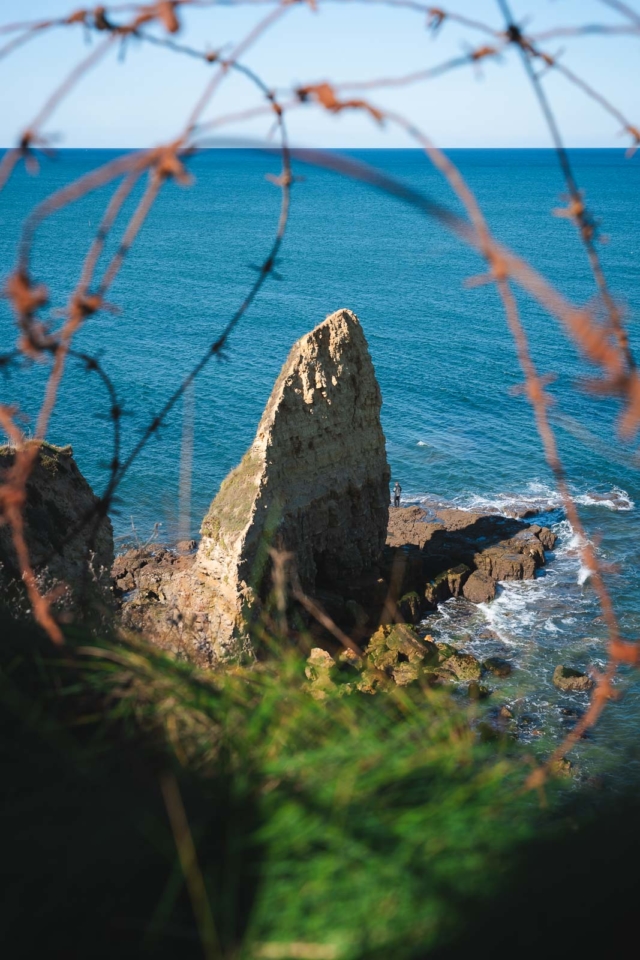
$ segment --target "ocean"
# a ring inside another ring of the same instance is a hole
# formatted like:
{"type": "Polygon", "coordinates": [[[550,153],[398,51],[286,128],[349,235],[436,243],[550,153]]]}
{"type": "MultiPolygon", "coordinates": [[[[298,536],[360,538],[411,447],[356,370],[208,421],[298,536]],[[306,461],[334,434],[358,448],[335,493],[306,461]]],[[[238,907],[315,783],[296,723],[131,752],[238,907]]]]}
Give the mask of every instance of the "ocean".
{"type": "MultiPolygon", "coordinates": [[[[462,599],[447,602],[427,620],[435,639],[450,639],[479,656],[506,655],[516,668],[510,679],[495,682],[494,702],[510,703],[521,738],[542,749],[559,739],[585,705],[584,695],[560,695],[550,683],[555,664],[603,666],[606,634],[572,528],[563,514],[521,386],[522,377],[497,293],[490,285],[470,286],[465,282],[485,270],[478,257],[418,211],[370,187],[306,165],[295,164],[291,214],[277,269],[233,334],[224,358],[213,358],[193,391],[193,462],[189,524],[193,535],[220,483],[251,442],[266,399],[293,342],[341,306],[353,309],[363,324],[383,395],[382,416],[393,480],[401,481],[404,503],[442,503],[507,512],[526,501],[560,534],[555,552],[534,582],[503,584],[495,601],[474,609],[462,599]]],[[[215,150],[188,161],[196,182],[188,189],[170,183],[161,194],[110,293],[114,308],[89,319],[75,346],[99,357],[123,405],[123,451],[126,455],[163,402],[222,329],[243,298],[269,248],[278,217],[280,194],[265,175],[279,172],[278,157],[250,150],[215,150]]],[[[640,475],[634,461],[634,446],[622,445],[616,433],[617,402],[593,397],[581,382],[593,373],[554,320],[524,294],[518,297],[538,369],[556,376],[550,389],[561,454],[589,534],[602,557],[625,637],[640,636],[640,597],[638,590],[640,475]]],[[[586,257],[571,222],[553,215],[565,192],[554,153],[546,150],[453,150],[449,153],[475,192],[495,235],[527,259],[576,304],[593,300],[594,286],[586,257]]],[[[622,150],[571,150],[578,181],[600,223],[602,260],[613,291],[624,307],[632,343],[637,342],[640,311],[640,159],[626,159],[622,150]]],[[[119,542],[179,536],[179,481],[184,409],[180,404],[141,454],[122,483],[112,517],[119,542]]],[[[80,468],[98,492],[106,485],[112,442],[108,397],[96,377],[72,363],[48,434],[52,443],[72,444],[80,468]]],[[[110,192],[102,188],[47,219],[36,234],[31,267],[33,278],[49,287],[52,319],[65,303],[110,192]]],[[[69,149],[44,162],[37,178],[19,170],[0,196],[0,269],[4,278],[14,266],[21,225],[36,202],[118,152],[69,149]]],[[[572,756],[583,776],[639,772],[640,754],[635,733],[640,712],[639,675],[622,670],[619,698],[572,756]]],[[[459,210],[447,187],[419,150],[362,150],[349,153],[459,210]]],[[[10,369],[2,384],[2,402],[18,403],[33,429],[47,371],[41,363],[10,369]]],[[[11,350],[17,335],[7,301],[0,301],[1,351],[11,350]]]]}

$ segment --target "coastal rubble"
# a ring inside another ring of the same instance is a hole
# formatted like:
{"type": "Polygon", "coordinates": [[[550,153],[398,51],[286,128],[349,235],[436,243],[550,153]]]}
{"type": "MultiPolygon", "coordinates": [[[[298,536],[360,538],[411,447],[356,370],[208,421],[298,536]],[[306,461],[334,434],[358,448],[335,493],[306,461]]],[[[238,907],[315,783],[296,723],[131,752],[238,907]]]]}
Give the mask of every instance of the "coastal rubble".
{"type": "MultiPolygon", "coordinates": [[[[482,514],[447,508],[428,514],[418,506],[390,508],[385,548],[378,548],[378,565],[372,549],[370,570],[350,575],[342,568],[342,578],[322,578],[303,568],[305,589],[318,608],[360,645],[372,643],[378,629],[397,621],[416,626],[432,608],[452,597],[462,597],[473,604],[489,602],[494,596],[498,579],[529,579],[545,561],[545,551],[554,547],[555,535],[548,528],[495,514],[482,514]]],[[[236,639],[224,651],[217,647],[215,614],[221,599],[201,567],[202,547],[187,554],[155,545],[141,550],[132,550],[118,558],[114,567],[115,591],[122,600],[122,625],[142,633],[173,652],[206,665],[231,654],[253,656],[249,643],[241,644],[242,592],[231,595],[231,610],[237,616],[236,639]]],[[[331,646],[331,636],[303,610],[298,610],[297,617],[318,641],[331,646]]],[[[443,665],[439,675],[458,680],[452,664],[448,668],[443,665]]],[[[255,592],[251,598],[253,615],[260,613],[260,596],[255,592]]],[[[397,675],[407,680],[415,671],[412,666],[402,666],[397,675]]],[[[218,506],[214,500],[207,523],[217,516],[218,506]]],[[[228,620],[223,626],[229,638],[228,620]]]]}

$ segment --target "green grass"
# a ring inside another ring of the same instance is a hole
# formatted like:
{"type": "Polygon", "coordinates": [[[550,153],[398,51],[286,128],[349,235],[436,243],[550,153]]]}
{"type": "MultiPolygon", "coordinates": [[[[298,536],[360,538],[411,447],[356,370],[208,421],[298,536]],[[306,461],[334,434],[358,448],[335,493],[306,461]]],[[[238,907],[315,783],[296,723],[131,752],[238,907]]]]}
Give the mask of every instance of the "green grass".
{"type": "Polygon", "coordinates": [[[259,475],[260,465],[259,456],[252,447],[244,455],[239,465],[230,472],[224,480],[202,523],[201,533],[217,542],[221,537],[234,536],[240,533],[248,523],[252,508],[258,492],[256,481],[259,475]]]}
{"type": "Polygon", "coordinates": [[[445,942],[460,928],[469,899],[486,900],[504,879],[508,852],[533,833],[540,812],[535,798],[519,793],[526,766],[511,746],[481,743],[471,724],[474,717],[443,691],[416,684],[382,693],[341,695],[339,685],[321,701],[310,695],[303,657],[293,650],[250,668],[205,675],[143,644],[70,637],[69,645],[58,653],[33,632],[13,624],[5,629],[0,686],[2,761],[9,783],[4,810],[3,868],[13,879],[0,912],[3,931],[19,931],[28,956],[42,944],[69,945],[72,956],[132,955],[233,957],[410,958],[445,942]],[[183,806],[196,849],[197,865],[188,862],[170,824],[167,796],[183,806]]]}

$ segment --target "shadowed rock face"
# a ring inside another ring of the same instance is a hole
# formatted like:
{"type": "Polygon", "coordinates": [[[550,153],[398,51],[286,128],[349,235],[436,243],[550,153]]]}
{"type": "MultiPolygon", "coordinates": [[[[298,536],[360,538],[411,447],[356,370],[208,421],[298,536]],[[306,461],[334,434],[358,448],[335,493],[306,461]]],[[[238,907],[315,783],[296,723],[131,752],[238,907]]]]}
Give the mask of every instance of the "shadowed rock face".
{"type": "Polygon", "coordinates": [[[389,471],[380,419],[381,397],[362,327],[352,311],[339,310],[295,344],[276,383],[261,420],[254,441],[238,467],[225,479],[205,518],[195,568],[211,589],[211,607],[215,608],[217,643],[233,647],[233,638],[240,634],[243,609],[263,594],[270,579],[267,560],[269,546],[294,553],[296,571],[304,588],[336,587],[345,579],[357,578],[372,567],[384,547],[388,518],[389,471]]]}
{"type": "MultiPolygon", "coordinates": [[[[26,501],[24,511],[25,537],[32,566],[42,590],[55,589],[60,593],[55,608],[73,612],[74,616],[82,610],[95,612],[94,607],[102,608],[112,600],[110,573],[114,555],[112,526],[108,517],[97,515],[83,524],[83,520],[95,509],[97,500],[74,460],[71,447],[57,447],[40,441],[38,454],[26,487],[26,501]]],[[[5,524],[0,527],[0,602],[8,603],[14,613],[29,610],[9,527],[5,524]]],[[[1,446],[0,451],[0,481],[14,463],[15,453],[11,447],[1,446]]]]}

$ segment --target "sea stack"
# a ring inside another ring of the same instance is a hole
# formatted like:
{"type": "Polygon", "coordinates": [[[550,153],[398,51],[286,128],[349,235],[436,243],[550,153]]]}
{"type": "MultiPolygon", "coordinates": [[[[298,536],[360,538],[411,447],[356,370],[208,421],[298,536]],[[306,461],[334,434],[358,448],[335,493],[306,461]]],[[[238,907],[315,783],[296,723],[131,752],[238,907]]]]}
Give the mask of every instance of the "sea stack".
{"type": "Polygon", "coordinates": [[[318,587],[335,588],[370,571],[383,550],[387,532],[390,476],[380,418],[381,395],[361,324],[355,314],[344,308],[332,314],[294,345],[270,396],[252,444],[239,465],[226,477],[204,520],[195,566],[208,588],[208,615],[212,639],[218,657],[234,656],[244,644],[244,624],[253,606],[271,587],[269,548],[290,552],[303,589],[313,591],[318,587]]]}
{"type": "Polygon", "coordinates": [[[123,622],[173,652],[209,667],[221,661],[252,658],[255,651],[248,624],[259,621],[263,603],[273,589],[272,549],[289,554],[288,571],[308,594],[325,591],[347,597],[355,584],[374,580],[387,535],[390,474],[380,419],[381,395],[361,324],[353,312],[342,308],[293,345],[263,413],[254,440],[238,466],[225,478],[202,523],[201,540],[194,558],[166,550],[132,551],[118,558],[114,568],[115,592],[123,598],[123,622]]]}

